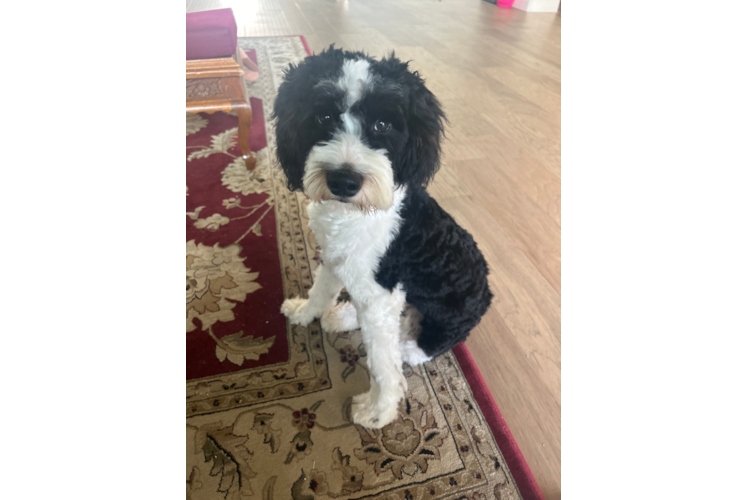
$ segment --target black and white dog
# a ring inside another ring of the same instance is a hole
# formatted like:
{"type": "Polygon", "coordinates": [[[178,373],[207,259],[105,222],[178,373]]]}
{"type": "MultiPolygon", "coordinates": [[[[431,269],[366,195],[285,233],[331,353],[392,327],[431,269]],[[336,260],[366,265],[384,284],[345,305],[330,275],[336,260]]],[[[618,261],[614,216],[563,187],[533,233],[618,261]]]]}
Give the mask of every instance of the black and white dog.
{"type": "Polygon", "coordinates": [[[349,52],[331,48],[287,69],[275,103],[278,160],[287,177],[290,190],[302,190],[310,199],[309,224],[321,249],[321,258],[308,299],[296,298],[285,300],[280,311],[293,323],[306,326],[317,317],[322,319],[322,328],[333,333],[361,328],[371,379],[371,391],[354,397],[352,411],[353,421],[368,428],[380,428],[393,421],[406,387],[401,362],[417,365],[443,353],[465,339],[487,310],[492,299],[487,280],[487,263],[470,235],[426,193],[425,187],[439,168],[445,116],[439,101],[425,86],[422,78],[393,56],[378,61],[360,52],[349,52]],[[337,297],[345,286],[352,301],[337,303],[337,297]]]}

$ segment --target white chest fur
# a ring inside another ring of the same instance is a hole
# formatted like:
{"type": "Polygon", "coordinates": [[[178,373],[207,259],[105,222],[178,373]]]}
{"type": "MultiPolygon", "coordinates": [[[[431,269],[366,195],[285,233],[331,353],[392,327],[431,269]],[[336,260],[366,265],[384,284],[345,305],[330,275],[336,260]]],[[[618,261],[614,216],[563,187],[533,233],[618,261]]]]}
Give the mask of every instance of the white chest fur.
{"type": "Polygon", "coordinates": [[[313,231],[321,250],[321,256],[324,262],[344,285],[354,300],[381,293],[382,289],[375,283],[374,276],[380,260],[391,242],[399,231],[401,220],[399,213],[405,193],[405,189],[397,189],[394,194],[394,204],[387,210],[366,214],[343,203],[332,201],[310,204],[308,210],[310,219],[309,226],[313,231]]]}
{"type": "MultiPolygon", "coordinates": [[[[376,283],[375,274],[383,255],[399,231],[401,223],[400,211],[405,194],[404,188],[394,192],[394,204],[388,210],[365,214],[350,205],[331,201],[310,204],[308,210],[310,219],[309,226],[313,231],[320,246],[323,263],[315,273],[315,282],[310,290],[308,299],[296,298],[285,300],[281,310],[294,324],[308,325],[314,318],[322,317],[323,328],[329,331],[346,331],[360,327],[362,339],[369,354],[366,361],[370,374],[370,391],[353,397],[351,415],[354,422],[369,428],[381,428],[394,420],[398,413],[398,402],[402,399],[407,383],[402,373],[402,357],[400,349],[401,314],[405,303],[405,293],[401,286],[389,291],[376,283]],[[337,305],[336,300],[343,285],[350,294],[352,305],[337,305]]],[[[418,350],[415,339],[404,339],[412,344],[411,348],[418,350]]],[[[407,342],[404,346],[409,354],[407,342]]]]}

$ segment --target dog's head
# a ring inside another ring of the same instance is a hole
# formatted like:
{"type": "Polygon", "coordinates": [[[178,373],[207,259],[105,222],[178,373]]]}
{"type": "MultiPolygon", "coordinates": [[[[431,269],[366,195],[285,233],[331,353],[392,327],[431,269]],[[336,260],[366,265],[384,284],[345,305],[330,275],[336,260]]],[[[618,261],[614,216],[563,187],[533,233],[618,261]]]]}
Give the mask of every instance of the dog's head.
{"type": "Polygon", "coordinates": [[[320,54],[309,57],[298,65],[291,65],[279,90],[274,109],[276,119],[277,153],[279,162],[287,177],[289,190],[303,190],[313,201],[334,200],[348,203],[364,211],[385,210],[393,204],[393,191],[400,186],[423,187],[432,179],[440,164],[440,141],[444,133],[445,116],[438,100],[425,86],[422,78],[394,56],[377,61],[359,52],[349,52],[331,47],[320,54]]]}

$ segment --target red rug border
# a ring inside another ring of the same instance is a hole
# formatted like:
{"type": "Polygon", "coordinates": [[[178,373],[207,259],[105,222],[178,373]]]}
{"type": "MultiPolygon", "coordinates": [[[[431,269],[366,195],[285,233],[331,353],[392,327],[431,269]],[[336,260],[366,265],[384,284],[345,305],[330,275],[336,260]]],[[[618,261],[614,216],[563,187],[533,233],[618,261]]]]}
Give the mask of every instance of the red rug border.
{"type": "Polygon", "coordinates": [[[308,55],[309,56],[313,55],[311,50],[305,37],[306,36],[300,35],[296,35],[294,36],[298,36],[301,40],[304,47],[308,55]]]}
{"type": "MultiPolygon", "coordinates": [[[[541,491],[510,430],[503,417],[467,347],[463,342],[452,349],[455,356],[491,431],[524,500],[545,500],[544,496],[541,491]]],[[[294,35],[300,38],[308,55],[313,55],[306,39],[303,35],[294,35]]]]}
{"type": "Polygon", "coordinates": [[[524,500],[545,500],[544,496],[500,411],[468,348],[463,342],[453,348],[453,352],[457,360],[490,429],[524,500]]]}

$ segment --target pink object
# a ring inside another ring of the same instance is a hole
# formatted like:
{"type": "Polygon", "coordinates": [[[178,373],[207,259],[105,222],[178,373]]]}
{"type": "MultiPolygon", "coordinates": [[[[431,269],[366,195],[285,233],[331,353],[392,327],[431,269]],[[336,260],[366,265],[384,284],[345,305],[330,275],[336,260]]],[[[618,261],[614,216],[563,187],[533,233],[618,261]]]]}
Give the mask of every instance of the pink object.
{"type": "Polygon", "coordinates": [[[186,60],[235,56],[237,46],[237,27],[231,8],[190,13],[186,13],[186,60]]]}
{"type": "Polygon", "coordinates": [[[256,53],[254,49],[250,49],[248,53],[243,50],[244,49],[239,48],[239,52],[244,72],[243,76],[246,81],[251,82],[256,81],[259,77],[259,70],[257,63],[256,53]]]}
{"type": "Polygon", "coordinates": [[[514,2],[514,0],[497,0],[496,2],[497,6],[504,8],[511,8],[514,2]]]}

